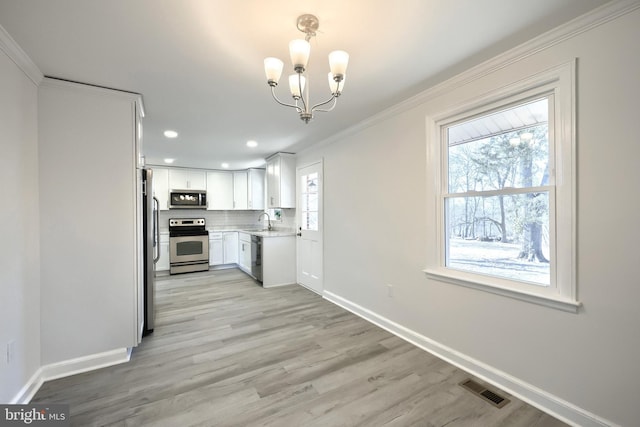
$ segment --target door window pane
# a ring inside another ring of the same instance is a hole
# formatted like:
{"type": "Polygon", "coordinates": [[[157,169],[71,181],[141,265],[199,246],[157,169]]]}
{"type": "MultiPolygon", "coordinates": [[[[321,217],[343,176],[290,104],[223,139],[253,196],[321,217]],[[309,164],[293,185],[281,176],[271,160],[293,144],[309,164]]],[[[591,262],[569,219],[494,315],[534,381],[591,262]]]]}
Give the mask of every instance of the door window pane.
{"type": "Polygon", "coordinates": [[[314,173],[301,176],[301,189],[300,224],[301,230],[306,230],[317,231],[319,226],[318,221],[319,202],[318,193],[318,173],[314,173]]]}

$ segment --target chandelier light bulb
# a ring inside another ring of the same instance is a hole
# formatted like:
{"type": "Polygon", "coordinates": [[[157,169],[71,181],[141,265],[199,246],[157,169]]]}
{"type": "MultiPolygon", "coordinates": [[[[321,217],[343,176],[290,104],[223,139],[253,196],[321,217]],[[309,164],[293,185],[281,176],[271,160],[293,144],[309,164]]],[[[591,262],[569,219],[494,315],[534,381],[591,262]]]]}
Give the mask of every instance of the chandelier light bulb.
{"type": "Polygon", "coordinates": [[[294,74],[289,76],[289,80],[290,90],[292,95],[294,99],[298,99],[302,96],[302,92],[304,92],[305,83],[306,81],[305,77],[300,74],[294,74]]]}
{"type": "Polygon", "coordinates": [[[267,80],[270,85],[277,85],[281,76],[283,69],[284,63],[280,59],[272,57],[267,57],[264,61],[265,72],[267,80]]]}
{"type": "Polygon", "coordinates": [[[349,59],[349,54],[346,52],[341,50],[337,50],[329,53],[329,62],[331,71],[335,79],[340,80],[344,77],[348,63],[349,59]]]}
{"type": "Polygon", "coordinates": [[[310,43],[303,39],[294,39],[289,44],[290,55],[293,66],[296,72],[304,72],[308,62],[310,54],[310,43]]]}

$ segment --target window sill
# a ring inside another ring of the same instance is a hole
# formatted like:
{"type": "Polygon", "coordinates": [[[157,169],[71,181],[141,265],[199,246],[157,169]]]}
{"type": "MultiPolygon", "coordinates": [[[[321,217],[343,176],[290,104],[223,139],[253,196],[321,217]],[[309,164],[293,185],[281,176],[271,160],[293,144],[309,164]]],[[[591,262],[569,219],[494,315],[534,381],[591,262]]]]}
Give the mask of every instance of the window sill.
{"type": "Polygon", "coordinates": [[[581,303],[578,301],[553,295],[545,295],[497,286],[494,284],[477,280],[469,280],[465,278],[457,277],[449,272],[437,269],[426,269],[422,271],[430,278],[453,284],[483,291],[515,299],[547,307],[571,313],[578,313],[581,303]]]}

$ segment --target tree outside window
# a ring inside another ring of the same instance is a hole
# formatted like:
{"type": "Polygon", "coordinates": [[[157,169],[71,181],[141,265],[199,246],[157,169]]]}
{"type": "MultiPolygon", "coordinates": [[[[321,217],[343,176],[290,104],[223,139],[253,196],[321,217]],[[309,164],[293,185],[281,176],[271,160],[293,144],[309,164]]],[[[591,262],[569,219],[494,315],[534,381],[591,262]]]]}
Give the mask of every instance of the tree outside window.
{"type": "Polygon", "coordinates": [[[429,236],[425,272],[430,279],[467,287],[575,313],[580,305],[577,299],[575,243],[575,157],[575,59],[562,64],[490,89],[484,85],[479,95],[474,84],[459,88],[463,101],[454,105],[442,99],[435,102],[427,118],[427,158],[429,173],[427,177],[427,201],[434,209],[427,209],[427,231],[429,236]]]}
{"type": "Polygon", "coordinates": [[[550,185],[549,97],[544,97],[476,118],[451,125],[444,129],[447,148],[447,192],[444,196],[446,228],[446,266],[455,269],[528,282],[543,286],[550,286],[550,227],[549,204],[553,193],[550,185]]]}

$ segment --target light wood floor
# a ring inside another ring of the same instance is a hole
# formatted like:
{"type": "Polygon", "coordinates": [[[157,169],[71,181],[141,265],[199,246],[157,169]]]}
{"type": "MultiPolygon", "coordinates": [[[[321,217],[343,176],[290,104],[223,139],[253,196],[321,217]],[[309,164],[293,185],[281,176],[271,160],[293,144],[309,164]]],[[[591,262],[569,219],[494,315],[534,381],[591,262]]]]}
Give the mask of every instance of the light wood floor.
{"type": "Polygon", "coordinates": [[[547,427],[565,424],[513,398],[503,409],[498,409],[458,386],[467,374],[325,300],[300,286],[264,289],[238,270],[233,269],[160,278],[157,282],[157,319],[155,332],[143,340],[128,363],[45,383],[32,402],[70,404],[72,426],[79,426],[298,426],[506,426],[547,427]]]}

